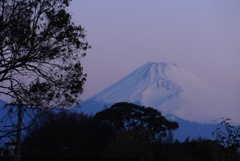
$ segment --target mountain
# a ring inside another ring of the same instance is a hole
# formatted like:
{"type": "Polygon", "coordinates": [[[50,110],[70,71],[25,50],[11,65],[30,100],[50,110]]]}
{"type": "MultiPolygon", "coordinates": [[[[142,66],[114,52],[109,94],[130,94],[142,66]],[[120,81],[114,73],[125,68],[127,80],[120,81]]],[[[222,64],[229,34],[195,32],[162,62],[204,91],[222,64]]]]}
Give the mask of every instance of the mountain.
{"type": "Polygon", "coordinates": [[[129,102],[152,107],[157,109],[164,114],[172,114],[184,120],[194,122],[205,124],[214,123],[219,123],[222,117],[225,118],[231,118],[232,122],[238,124],[240,120],[240,100],[239,98],[208,82],[194,75],[180,67],[172,63],[163,62],[163,63],[150,62],[145,64],[128,75],[106,89],[92,97],[81,103],[80,111],[90,114],[94,114],[99,111],[100,111],[116,102],[129,102]]]}
{"type": "Polygon", "coordinates": [[[94,114],[118,102],[131,102],[140,105],[149,106],[157,109],[169,120],[178,122],[179,128],[174,131],[174,138],[183,141],[188,137],[194,139],[199,137],[213,139],[212,132],[219,128],[223,128],[218,124],[223,120],[220,118],[230,118],[233,125],[239,125],[240,121],[240,98],[200,78],[178,66],[172,63],[162,62],[164,63],[149,62],[138,68],[128,75],[107,88],[94,96],[81,103],[81,108],[72,108],[88,114],[94,114]]]}

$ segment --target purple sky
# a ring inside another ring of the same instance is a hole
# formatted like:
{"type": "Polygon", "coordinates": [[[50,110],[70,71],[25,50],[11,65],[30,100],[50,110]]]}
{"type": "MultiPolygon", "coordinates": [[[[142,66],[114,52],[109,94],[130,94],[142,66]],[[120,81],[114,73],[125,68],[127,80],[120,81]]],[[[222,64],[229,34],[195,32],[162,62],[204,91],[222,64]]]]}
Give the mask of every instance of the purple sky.
{"type": "Polygon", "coordinates": [[[128,74],[145,63],[150,61],[159,62],[173,62],[200,77],[236,95],[240,98],[240,0],[200,0],[196,1],[190,0],[112,0],[73,0],[69,10],[72,12],[74,21],[78,24],[81,24],[87,30],[87,38],[92,47],[87,56],[82,59],[84,70],[88,75],[84,93],[82,99],[84,100],[94,95],[128,74]]]}

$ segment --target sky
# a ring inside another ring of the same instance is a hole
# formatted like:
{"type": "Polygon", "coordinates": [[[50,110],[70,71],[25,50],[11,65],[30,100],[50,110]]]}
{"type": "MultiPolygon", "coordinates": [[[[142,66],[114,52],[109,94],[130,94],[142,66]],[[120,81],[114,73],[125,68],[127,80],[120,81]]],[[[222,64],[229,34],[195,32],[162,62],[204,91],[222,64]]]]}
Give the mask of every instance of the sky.
{"type": "Polygon", "coordinates": [[[240,0],[234,0],[229,1],[225,0],[151,0],[72,0],[69,10],[75,23],[84,27],[87,32],[87,39],[92,48],[87,51],[87,56],[81,60],[85,73],[87,73],[87,79],[82,97],[83,101],[111,85],[139,67],[148,62],[172,62],[180,66],[186,70],[224,89],[240,98],[240,0]]]}

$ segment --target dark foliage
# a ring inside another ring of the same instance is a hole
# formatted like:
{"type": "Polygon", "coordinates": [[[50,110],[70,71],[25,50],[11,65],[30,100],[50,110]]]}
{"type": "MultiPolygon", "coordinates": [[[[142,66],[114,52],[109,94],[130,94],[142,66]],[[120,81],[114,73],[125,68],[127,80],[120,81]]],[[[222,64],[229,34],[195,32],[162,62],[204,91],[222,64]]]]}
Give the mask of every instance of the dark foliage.
{"type": "MultiPolygon", "coordinates": [[[[153,140],[148,138],[149,134],[148,133],[142,134],[136,133],[134,125],[137,127],[141,124],[134,122],[132,128],[126,128],[123,126],[116,126],[108,121],[95,115],[94,117],[76,113],[66,112],[45,114],[33,127],[29,129],[28,134],[25,138],[22,145],[23,157],[57,158],[80,159],[88,159],[109,160],[113,159],[132,160],[157,161],[161,160],[166,161],[209,161],[218,160],[222,161],[229,160],[233,161],[238,159],[237,156],[231,157],[226,153],[226,149],[220,145],[217,141],[213,141],[200,138],[192,140],[186,138],[185,142],[181,143],[177,141],[169,142],[157,139],[153,140]]],[[[137,113],[143,109],[144,107],[135,106],[134,112],[137,108],[137,113]]],[[[120,103],[121,107],[130,106],[128,105],[134,106],[133,104],[120,103]]],[[[124,113],[110,113],[108,115],[120,116],[124,113]]],[[[123,125],[129,124],[131,122],[128,122],[123,125]]],[[[131,111],[133,115],[135,113],[131,111]]]]}
{"type": "Polygon", "coordinates": [[[102,124],[104,124],[108,125],[112,127],[118,131],[123,131],[131,133],[131,135],[135,134],[136,136],[134,137],[142,136],[140,137],[144,136],[146,141],[147,140],[151,140],[156,139],[156,136],[166,136],[167,132],[167,131],[174,130],[178,128],[178,124],[176,122],[172,122],[168,120],[163,116],[162,116],[160,112],[150,107],[146,107],[140,106],[130,103],[123,102],[121,103],[117,103],[111,106],[111,107],[99,112],[95,115],[96,120],[97,120],[102,124]]]}
{"type": "Polygon", "coordinates": [[[101,153],[101,149],[108,143],[108,139],[111,135],[111,129],[108,127],[99,127],[92,117],[81,114],[65,112],[62,112],[58,114],[54,113],[46,114],[41,118],[39,122],[28,131],[28,134],[25,138],[22,146],[23,148],[23,156],[40,157],[78,157],[82,158],[86,157],[89,158],[100,157],[101,153]]]}
{"type": "Polygon", "coordinates": [[[4,117],[0,118],[0,139],[7,136],[17,133],[17,142],[20,143],[21,133],[20,131],[28,128],[24,123],[22,117],[31,116],[30,119],[35,119],[35,114],[38,115],[46,109],[61,108],[66,108],[79,103],[81,95],[83,91],[83,86],[86,80],[86,75],[83,71],[80,59],[86,55],[86,50],[91,48],[86,40],[86,33],[83,27],[75,24],[72,20],[71,15],[67,9],[70,4],[70,0],[0,0],[0,95],[9,98],[9,103],[0,108],[2,113],[4,113],[4,117]],[[28,113],[30,109],[34,109],[39,111],[28,113]]]}
{"type": "Polygon", "coordinates": [[[239,159],[240,161],[240,149],[239,151],[240,145],[240,126],[234,126],[230,124],[230,119],[224,119],[223,117],[221,124],[222,126],[218,128],[213,132],[213,136],[216,136],[216,141],[220,148],[224,150],[221,151],[216,154],[221,155],[222,159],[229,160],[235,160],[239,159]]]}
{"type": "Polygon", "coordinates": [[[154,159],[152,160],[176,161],[211,161],[215,160],[214,155],[213,157],[215,147],[213,146],[215,145],[213,141],[207,140],[202,139],[204,140],[199,139],[201,140],[192,140],[188,142],[184,142],[182,143],[176,142],[171,144],[167,143],[163,143],[161,144],[155,143],[152,148],[152,151],[154,155],[154,159]]]}
{"type": "Polygon", "coordinates": [[[85,31],[81,26],[75,25],[72,21],[70,13],[67,12],[67,8],[70,4],[70,0],[1,0],[0,3],[0,94],[8,95],[17,103],[21,102],[25,106],[33,108],[67,107],[79,101],[79,95],[84,91],[82,87],[87,76],[83,73],[82,67],[80,62],[80,58],[86,55],[85,51],[90,47],[85,39],[86,35],[85,31]]]}
{"type": "Polygon", "coordinates": [[[121,102],[113,105],[109,108],[99,112],[95,115],[95,119],[100,123],[98,124],[112,127],[114,131],[114,137],[110,138],[110,140],[107,147],[104,149],[103,154],[104,157],[119,158],[140,158],[146,160],[150,160],[155,156],[152,152],[152,144],[158,140],[158,138],[167,137],[168,132],[172,132],[171,130],[178,128],[178,123],[169,121],[158,111],[150,107],[145,107],[136,105],[131,103],[121,102]]]}
{"type": "Polygon", "coordinates": [[[114,159],[131,160],[160,161],[158,160],[171,161],[203,161],[222,160],[224,153],[224,149],[214,141],[206,140],[200,138],[196,140],[192,140],[186,139],[184,143],[176,142],[170,143],[158,141],[146,141],[143,135],[135,136],[135,134],[124,131],[120,131],[116,132],[112,127],[99,125],[93,117],[75,113],[64,112],[59,114],[53,113],[47,114],[39,120],[39,122],[29,130],[28,135],[26,136],[22,145],[23,157],[51,158],[62,158],[67,157],[68,159],[75,158],[88,159],[95,158],[109,160],[114,159]]]}

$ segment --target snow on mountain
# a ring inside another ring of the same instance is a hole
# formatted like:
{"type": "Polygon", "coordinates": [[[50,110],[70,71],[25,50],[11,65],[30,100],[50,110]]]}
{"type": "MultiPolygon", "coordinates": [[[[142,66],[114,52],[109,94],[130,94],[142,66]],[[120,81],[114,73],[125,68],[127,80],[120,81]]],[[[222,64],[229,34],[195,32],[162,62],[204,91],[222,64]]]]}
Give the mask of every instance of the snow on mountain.
{"type": "Polygon", "coordinates": [[[231,118],[232,122],[239,124],[240,122],[240,100],[239,98],[208,82],[188,72],[182,68],[172,63],[161,63],[149,62],[134,71],[125,77],[96,95],[81,103],[81,107],[79,110],[85,113],[94,114],[115,103],[120,102],[129,102],[141,105],[150,106],[159,110],[164,114],[172,114],[184,120],[201,123],[219,123],[222,117],[225,118],[231,118]]]}

